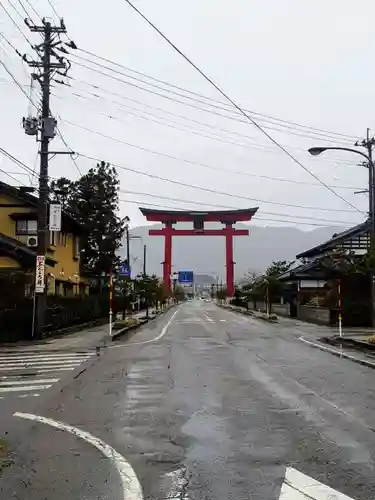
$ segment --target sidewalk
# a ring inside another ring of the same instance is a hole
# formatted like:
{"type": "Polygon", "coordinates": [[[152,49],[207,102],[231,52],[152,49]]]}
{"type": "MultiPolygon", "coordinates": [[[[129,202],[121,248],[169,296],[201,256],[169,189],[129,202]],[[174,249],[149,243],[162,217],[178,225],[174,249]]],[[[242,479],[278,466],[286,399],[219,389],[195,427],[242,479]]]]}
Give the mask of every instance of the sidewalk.
{"type": "MultiPolygon", "coordinates": [[[[72,350],[78,351],[93,350],[97,348],[106,346],[111,340],[109,337],[109,323],[103,325],[89,328],[72,333],[63,334],[36,341],[30,341],[1,344],[0,347],[0,351],[6,351],[8,352],[14,350],[27,352],[30,351],[49,351],[72,350]]],[[[133,318],[145,317],[145,310],[132,315],[133,318]]]]}
{"type": "MultiPolygon", "coordinates": [[[[278,321],[270,324],[276,329],[278,325],[285,330],[289,327],[297,336],[298,340],[310,346],[332,354],[375,369],[375,344],[372,345],[367,343],[367,339],[373,334],[373,329],[369,328],[347,328],[343,330],[343,337],[340,339],[338,328],[304,322],[294,318],[289,318],[278,316],[278,321]]],[[[248,311],[244,308],[240,308],[236,306],[225,305],[224,307],[235,312],[244,313],[248,311]]],[[[257,319],[259,313],[255,312],[253,318],[257,319]]]]}
{"type": "MultiPolygon", "coordinates": [[[[274,324],[279,324],[284,327],[289,326],[300,331],[301,334],[310,334],[319,337],[335,338],[339,336],[339,330],[337,326],[333,327],[326,325],[320,325],[313,323],[304,322],[296,318],[291,318],[277,315],[279,320],[274,324]]],[[[375,330],[369,327],[360,327],[354,328],[343,328],[343,339],[361,343],[367,343],[367,341],[371,336],[375,335],[375,330]]],[[[226,305],[226,308],[236,311],[246,313],[246,309],[242,307],[226,305]]],[[[253,310],[249,310],[250,314],[252,313],[256,319],[260,313],[253,310]]]]}

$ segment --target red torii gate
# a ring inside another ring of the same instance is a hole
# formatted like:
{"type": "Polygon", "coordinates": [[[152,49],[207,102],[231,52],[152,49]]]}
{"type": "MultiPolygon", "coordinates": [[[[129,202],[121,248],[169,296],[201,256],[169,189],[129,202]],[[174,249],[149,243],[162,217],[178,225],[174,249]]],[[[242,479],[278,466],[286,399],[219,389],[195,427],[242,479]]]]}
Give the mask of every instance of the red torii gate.
{"type": "Polygon", "coordinates": [[[181,211],[156,210],[144,208],[140,208],[140,210],[147,220],[153,222],[161,222],[165,225],[161,230],[149,230],[149,236],[164,236],[165,242],[165,253],[163,265],[163,281],[168,290],[170,290],[170,279],[172,267],[172,236],[225,236],[226,246],[226,284],[228,295],[233,297],[234,293],[234,271],[233,250],[233,236],[246,236],[250,234],[248,230],[232,228],[234,223],[239,222],[250,221],[258,209],[257,207],[248,209],[220,211],[189,211],[185,210],[181,211]],[[221,229],[204,229],[204,222],[220,222],[226,226],[221,229]],[[172,226],[178,222],[193,222],[193,229],[176,229],[172,226]]]}

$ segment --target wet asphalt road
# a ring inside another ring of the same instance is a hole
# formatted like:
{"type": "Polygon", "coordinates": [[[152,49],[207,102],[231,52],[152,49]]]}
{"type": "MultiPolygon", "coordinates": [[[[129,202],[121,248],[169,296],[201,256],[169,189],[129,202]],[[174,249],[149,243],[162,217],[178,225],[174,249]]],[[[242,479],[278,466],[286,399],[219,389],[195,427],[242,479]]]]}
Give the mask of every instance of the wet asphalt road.
{"type": "MultiPolygon", "coordinates": [[[[125,341],[115,343],[87,366],[85,371],[44,392],[38,400],[0,400],[0,458],[6,454],[8,461],[0,473],[0,498],[40,500],[135,500],[133,493],[125,490],[113,458],[78,436],[43,423],[29,421],[13,416],[14,412],[26,412],[69,424],[99,438],[127,459],[134,470],[147,500],[178,499],[203,500],[279,500],[286,467],[291,467],[356,500],[375,499],[375,425],[374,370],[310,347],[297,340],[300,333],[290,328],[259,321],[217,308],[214,304],[198,301],[181,305],[176,314],[172,310],[125,341]]],[[[296,500],[303,497],[281,496],[283,500],[296,500]]]]}

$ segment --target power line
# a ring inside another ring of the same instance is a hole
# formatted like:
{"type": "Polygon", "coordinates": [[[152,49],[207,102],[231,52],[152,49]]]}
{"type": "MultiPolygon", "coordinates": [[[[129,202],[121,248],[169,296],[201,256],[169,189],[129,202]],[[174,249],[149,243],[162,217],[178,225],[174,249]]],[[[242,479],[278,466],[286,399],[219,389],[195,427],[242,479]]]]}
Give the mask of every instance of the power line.
{"type": "MultiPolygon", "coordinates": [[[[228,208],[228,209],[237,207],[220,206],[216,204],[214,205],[186,200],[180,200],[176,198],[173,198],[130,191],[120,190],[121,193],[137,194],[155,197],[155,198],[164,199],[181,203],[185,203],[203,206],[228,208]]],[[[325,224],[320,224],[313,222],[292,221],[280,219],[261,218],[257,215],[255,219],[274,222],[280,222],[291,223],[299,225],[304,225],[324,227],[332,227],[325,224]]],[[[2,148],[0,146],[0,152],[1,152],[12,161],[26,170],[26,172],[31,171],[32,175],[34,172],[29,167],[2,148]]],[[[142,201],[126,200],[118,200],[121,202],[128,203],[132,203],[140,205],[153,206],[165,208],[176,208],[174,207],[169,207],[164,205],[152,204],[142,201]]],[[[0,168],[0,171],[16,182],[22,185],[16,178],[12,176],[12,172],[6,172],[0,168]]],[[[333,221],[322,219],[321,220],[324,221],[342,225],[339,221],[333,221]]],[[[309,217],[300,216],[304,219],[320,220],[309,217]]],[[[28,175],[28,173],[23,174],[22,172],[18,173],[14,172],[15,175],[28,175]]],[[[273,214],[269,212],[263,212],[264,214],[273,214]]],[[[286,216],[289,217],[299,217],[297,216],[286,216]]]]}
{"type": "MultiPolygon", "coordinates": [[[[248,123],[248,121],[239,118],[237,112],[232,116],[218,112],[217,110],[226,112],[230,112],[231,110],[221,108],[208,103],[202,103],[205,105],[215,109],[207,109],[192,103],[183,101],[161,93],[124,80],[112,75],[110,75],[99,70],[73,60],[75,64],[89,70],[107,77],[128,86],[138,89],[179,104],[186,106],[227,119],[241,123],[248,123]]],[[[323,136],[319,135],[308,135],[299,130],[293,131],[291,127],[287,127],[287,130],[273,127],[267,124],[267,120],[263,119],[261,120],[266,123],[263,128],[294,136],[305,138],[321,140],[323,136]]],[[[339,142],[338,140],[328,136],[323,139],[328,142],[343,146],[348,146],[352,143],[344,142],[339,142]]],[[[282,125],[271,122],[272,125],[281,126],[282,125]]],[[[194,101],[191,97],[190,100],[194,101]]],[[[116,73],[120,73],[113,70],[116,73]]]]}
{"type": "MultiPolygon", "coordinates": [[[[189,118],[183,115],[177,114],[162,108],[156,107],[108,90],[96,85],[71,77],[68,77],[72,80],[82,83],[93,88],[135,103],[147,108],[153,109],[169,115],[171,115],[192,123],[202,125],[210,129],[214,129],[252,140],[256,138],[246,135],[233,131],[214,126],[210,124],[189,118]]],[[[115,104],[124,108],[127,110],[130,109],[136,111],[165,120],[167,119],[158,115],[126,105],[103,96],[78,87],[78,90],[98,99],[115,104]]],[[[270,146],[267,146],[261,143],[253,142],[249,145],[245,145],[228,141],[229,143],[240,146],[256,149],[274,154],[282,153],[279,149],[275,149],[270,146]]],[[[353,166],[352,162],[339,160],[333,162],[326,157],[321,160],[334,165],[338,164],[349,165],[353,166]]],[[[74,92],[73,91],[72,96],[82,99],[86,99],[88,98],[74,92]]],[[[195,132],[195,135],[200,135],[217,141],[217,137],[212,137],[195,132]]],[[[171,127],[171,124],[156,122],[153,120],[148,119],[148,121],[153,121],[162,125],[171,127]]],[[[304,152],[306,152],[305,149],[295,147],[291,147],[292,149],[304,152]]],[[[70,84],[68,85],[61,81],[57,82],[74,89],[74,86],[70,84]]],[[[172,120],[172,123],[177,123],[177,125],[185,126],[185,125],[172,120]]],[[[53,94],[57,97],[63,99],[63,97],[53,94]]],[[[246,121],[240,120],[241,123],[247,123],[246,121]]],[[[142,120],[147,118],[141,116],[142,120]]],[[[118,111],[123,112],[123,111],[117,108],[118,111]]]]}
{"type": "MultiPolygon", "coordinates": [[[[224,106],[229,106],[224,101],[220,101],[190,90],[153,77],[149,75],[120,64],[107,58],[105,58],[94,53],[78,47],[79,51],[87,54],[121,68],[159,83],[193,95],[224,106]]],[[[356,140],[357,137],[346,134],[335,132],[290,121],[278,118],[251,110],[245,109],[249,113],[272,120],[290,125],[317,132],[321,132],[326,135],[338,136],[347,139],[351,141],[356,140]]],[[[97,64],[93,61],[86,59],[84,60],[97,64]]]]}
{"type": "Polygon", "coordinates": [[[0,32],[0,35],[6,42],[16,53],[18,56],[22,58],[22,55],[18,50],[9,40],[4,34],[0,32]]]}
{"type": "Polygon", "coordinates": [[[54,13],[57,17],[59,20],[60,18],[60,17],[55,8],[51,0],[48,0],[48,2],[54,13]]]}
{"type": "MultiPolygon", "coordinates": [[[[204,187],[191,184],[167,178],[137,170],[134,168],[110,162],[113,166],[133,173],[173,184],[215,194],[217,194],[238,199],[242,199],[253,202],[257,202],[276,205],[303,209],[324,211],[354,213],[354,210],[335,209],[289,204],[247,197],[204,187]]],[[[101,162],[101,160],[92,156],[86,155],[82,153],[76,153],[80,156],[92,160],[101,162]]]]}
{"type": "MultiPolygon", "coordinates": [[[[23,32],[19,26],[14,20],[13,17],[12,17],[4,6],[2,2],[0,0],[0,5],[5,12],[8,17],[11,21],[12,23],[20,33],[33,50],[35,49],[27,37],[23,32]]],[[[21,17],[22,19],[22,16],[21,17]]]]}
{"type": "MultiPolygon", "coordinates": [[[[190,204],[202,207],[213,207],[227,209],[231,210],[234,209],[238,209],[238,207],[225,205],[200,202],[178,198],[169,197],[150,193],[132,191],[130,190],[125,190],[119,189],[120,193],[134,195],[140,195],[170,201],[190,204]]],[[[285,216],[292,219],[301,219],[317,221],[329,223],[342,224],[342,221],[332,220],[328,219],[324,219],[313,217],[301,215],[302,216],[294,215],[286,215],[262,210],[261,214],[271,215],[276,216],[285,216]]]]}
{"type": "MultiPolygon", "coordinates": [[[[304,222],[286,220],[282,219],[262,218],[256,215],[251,218],[261,221],[272,222],[277,222],[290,224],[297,225],[305,225],[317,227],[332,227],[332,225],[304,222]]],[[[158,208],[163,209],[170,209],[175,210],[179,207],[173,206],[163,205],[155,203],[149,203],[141,201],[129,200],[125,200],[119,199],[119,203],[124,203],[135,204],[139,206],[146,206],[158,208]]],[[[340,227],[347,228],[349,225],[341,225],[341,224],[335,227],[340,227]]],[[[185,209],[182,206],[181,209],[185,209]]]]}
{"type": "Polygon", "coordinates": [[[0,147],[0,152],[14,163],[24,170],[29,174],[29,173],[34,174],[34,173],[33,169],[32,169],[20,160],[18,159],[6,150],[4,148],[0,147]]]}
{"type": "MultiPolygon", "coordinates": [[[[124,190],[120,189],[120,192],[126,194],[139,195],[151,197],[159,199],[163,199],[171,201],[181,202],[200,206],[217,207],[228,209],[235,209],[238,207],[231,206],[214,204],[210,204],[203,202],[197,202],[190,200],[186,200],[178,198],[156,195],[149,193],[139,192],[128,190],[124,190]]],[[[0,147],[0,152],[3,154],[13,162],[27,172],[27,176],[30,172],[33,176],[35,174],[34,170],[29,167],[23,162],[4,149],[0,147]]],[[[288,218],[293,218],[308,220],[317,221],[335,224],[342,224],[342,222],[334,220],[317,218],[308,216],[287,215],[288,218]]],[[[279,216],[279,214],[272,212],[262,211],[262,213],[269,215],[274,215],[279,216]]],[[[114,166],[120,168],[120,165],[111,164],[114,166]]],[[[57,179],[54,177],[48,177],[51,179],[57,179]]],[[[239,198],[239,196],[234,195],[234,197],[239,198]]],[[[98,159],[90,158],[99,161],[98,159]]],[[[121,166],[122,169],[126,167],[121,166]]]]}
{"type": "MultiPolygon", "coordinates": [[[[24,21],[24,17],[23,16],[19,11],[14,5],[11,0],[8,0],[9,5],[10,5],[20,18],[22,21],[22,22],[24,21]]],[[[17,0],[19,1],[21,0],[17,0]]]]}
{"type": "MultiPolygon", "coordinates": [[[[202,125],[211,129],[214,128],[226,131],[229,133],[238,135],[245,138],[251,139],[255,139],[254,137],[237,133],[237,132],[219,128],[206,123],[191,119],[183,115],[174,113],[163,108],[156,107],[145,103],[111,91],[97,85],[94,85],[88,82],[71,77],[67,77],[70,79],[106,93],[119,97],[122,99],[138,104],[144,107],[159,111],[163,113],[177,117],[190,122],[202,125]]],[[[103,96],[78,87],[80,91],[101,100],[115,104],[125,108],[134,110],[166,120],[166,118],[155,115],[146,111],[131,107],[103,96]]],[[[254,142],[252,148],[275,154],[282,153],[279,149],[275,149],[270,146],[254,142]]],[[[322,158],[322,161],[334,165],[340,164],[353,166],[353,162],[342,160],[337,160],[333,162],[327,158],[322,158]]],[[[86,99],[88,98],[74,92],[73,91],[72,96],[82,99],[86,99]]],[[[304,152],[305,154],[305,149],[295,147],[291,147],[292,149],[304,152]]],[[[57,82],[74,89],[75,87],[70,84],[68,85],[61,81],[57,82]]],[[[243,120],[238,120],[242,123],[248,123],[243,120]]],[[[63,99],[63,97],[53,94],[57,97],[63,99]]]]}
{"type": "MultiPolygon", "coordinates": [[[[22,67],[24,72],[27,76],[30,79],[30,75],[26,70],[24,66],[25,62],[23,58],[21,53],[18,50],[9,40],[4,34],[0,32],[0,35],[6,42],[15,52],[21,59],[22,63],[22,67]]],[[[8,73],[12,78],[13,82],[20,88],[22,92],[26,95],[26,92],[22,88],[27,86],[22,86],[15,78],[15,77],[11,75],[10,71],[6,68],[5,68],[8,73]]],[[[31,93],[32,85],[31,83],[30,95],[27,95],[28,100],[29,100],[31,105],[37,110],[38,110],[37,105],[34,104],[32,100],[31,93]]],[[[6,54],[4,50],[5,49],[2,49],[5,54],[6,54]]]]}
{"type": "Polygon", "coordinates": [[[283,146],[277,141],[249,115],[231,98],[210,78],[194,63],[159,29],[129,0],[124,0],[134,11],[140,15],[145,22],[155,31],[181,56],[212,86],[229,102],[275,145],[280,148],[283,152],[306,172],[327,188],[330,192],[352,208],[360,213],[362,213],[359,209],[330,187],[315,174],[306,167],[283,146]]]}
{"type": "Polygon", "coordinates": [[[8,172],[7,172],[0,168],[0,172],[1,172],[7,176],[20,185],[22,185],[19,180],[14,177],[8,172]]]}
{"type": "Polygon", "coordinates": [[[21,0],[17,0],[20,5],[22,9],[25,13],[26,17],[31,19],[31,17],[27,10],[23,4],[21,0]]]}
{"type": "MultiPolygon", "coordinates": [[[[33,6],[30,0],[25,0],[29,6],[35,14],[41,21],[42,19],[42,17],[36,10],[33,6]]],[[[31,20],[31,17],[30,18],[31,20]]]]}
{"type": "MultiPolygon", "coordinates": [[[[173,160],[180,161],[216,171],[220,171],[228,173],[232,175],[239,175],[247,177],[258,178],[301,185],[321,187],[321,184],[303,181],[299,181],[291,179],[281,178],[235,170],[231,170],[221,167],[215,166],[170,155],[167,155],[168,158],[173,160]]],[[[221,139],[219,136],[213,137],[197,133],[194,134],[204,137],[231,144],[237,144],[221,139]]],[[[338,189],[345,189],[350,190],[363,189],[359,187],[345,186],[336,185],[334,186],[329,186],[338,189]]],[[[126,124],[118,118],[98,111],[99,114],[108,118],[116,120],[124,124],[126,124]]],[[[151,119],[152,122],[181,130],[185,132],[185,130],[176,128],[173,125],[165,124],[151,119]]],[[[160,154],[164,156],[164,154],[147,148],[142,149],[153,154],[160,154]]],[[[150,119],[141,116],[135,115],[135,116],[146,120],[150,119]]],[[[74,126],[81,127],[77,124],[73,124],[73,122],[66,122],[74,126]]],[[[139,147],[133,144],[132,147],[139,147]]],[[[60,97],[54,94],[56,97],[60,97]]],[[[126,144],[130,146],[130,143],[126,144]]]]}
{"type": "Polygon", "coordinates": [[[26,97],[35,109],[38,109],[36,105],[33,102],[31,98],[25,91],[22,87],[21,85],[11,72],[7,67],[4,62],[0,59],[0,64],[1,64],[17,86],[26,97]]]}
{"type": "MultiPolygon", "coordinates": [[[[181,161],[188,164],[197,165],[201,166],[205,168],[218,169],[222,169],[219,167],[215,167],[207,165],[206,164],[182,158],[175,157],[171,155],[150,149],[121,140],[86,127],[67,120],[61,120],[64,122],[71,125],[102,137],[127,146],[149,153],[164,157],[169,159],[181,161]]],[[[341,212],[342,211],[349,212],[353,213],[353,210],[348,210],[336,209],[335,211],[341,212]]],[[[262,200],[257,200],[263,202],[277,204],[281,204],[279,203],[262,200]]],[[[301,207],[306,208],[314,209],[313,207],[301,207]]],[[[286,206],[294,206],[292,205],[287,205],[283,204],[286,206]]],[[[334,210],[332,209],[325,209],[328,210],[334,210]]],[[[244,199],[250,199],[249,197],[244,199]]],[[[297,208],[301,208],[299,205],[297,208]]],[[[228,173],[226,169],[224,170],[228,173]]]]}
{"type": "MultiPolygon", "coordinates": [[[[82,173],[75,158],[73,156],[73,150],[70,148],[65,140],[63,135],[59,127],[57,125],[56,129],[57,127],[58,134],[65,146],[72,154],[69,155],[74,165],[80,176],[82,176],[82,173]]],[[[59,116],[59,117],[61,121],[61,116],[59,116]]]]}

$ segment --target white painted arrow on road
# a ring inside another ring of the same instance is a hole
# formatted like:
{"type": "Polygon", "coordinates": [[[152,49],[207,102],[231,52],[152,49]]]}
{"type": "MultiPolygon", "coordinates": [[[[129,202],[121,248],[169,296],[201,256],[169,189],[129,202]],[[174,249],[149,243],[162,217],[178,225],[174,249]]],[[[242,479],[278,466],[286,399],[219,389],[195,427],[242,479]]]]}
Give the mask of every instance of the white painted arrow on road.
{"type": "Polygon", "coordinates": [[[335,490],[290,467],[287,467],[284,482],[281,489],[279,500],[354,500],[354,499],[335,490]]]}

